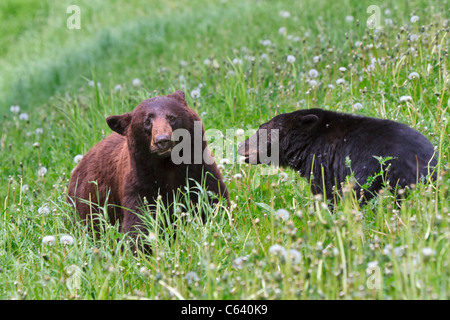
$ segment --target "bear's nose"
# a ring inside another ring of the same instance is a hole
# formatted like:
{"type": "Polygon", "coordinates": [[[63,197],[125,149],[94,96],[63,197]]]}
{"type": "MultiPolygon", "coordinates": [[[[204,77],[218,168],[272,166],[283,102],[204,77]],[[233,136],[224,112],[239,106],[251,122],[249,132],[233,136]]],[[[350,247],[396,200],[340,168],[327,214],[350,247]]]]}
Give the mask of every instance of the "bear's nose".
{"type": "Polygon", "coordinates": [[[171,140],[169,135],[160,135],[155,138],[155,145],[159,148],[157,149],[164,150],[169,148],[171,140]]]}

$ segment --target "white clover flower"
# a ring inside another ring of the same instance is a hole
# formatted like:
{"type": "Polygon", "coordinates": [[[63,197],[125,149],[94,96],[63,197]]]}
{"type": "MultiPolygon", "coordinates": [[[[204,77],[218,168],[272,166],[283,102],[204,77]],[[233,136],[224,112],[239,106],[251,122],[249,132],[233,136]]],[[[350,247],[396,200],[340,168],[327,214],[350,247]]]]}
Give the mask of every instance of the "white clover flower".
{"type": "Polygon", "coordinates": [[[353,22],[354,21],[354,17],[350,15],[348,15],[345,17],[345,21],[348,22],[353,22]]]}
{"type": "Polygon", "coordinates": [[[279,34],[285,35],[287,31],[288,30],[284,27],[280,27],[278,31],[279,34]]]}
{"type": "Polygon", "coordinates": [[[291,55],[288,55],[287,58],[287,62],[290,63],[294,63],[296,60],[295,56],[291,55]]]}
{"type": "Polygon", "coordinates": [[[44,205],[42,206],[38,209],[38,214],[43,215],[48,215],[50,212],[50,208],[49,210],[48,206],[44,205]]]}
{"type": "Polygon", "coordinates": [[[410,80],[419,79],[420,77],[418,73],[416,72],[411,72],[408,77],[410,80]]]}
{"type": "Polygon", "coordinates": [[[280,245],[276,244],[274,245],[272,245],[269,249],[269,254],[274,255],[280,257],[285,257],[286,255],[286,249],[280,245]]]}
{"type": "Polygon", "coordinates": [[[339,70],[341,72],[345,72],[347,69],[344,67],[340,67],[339,70]]]}
{"type": "Polygon", "coordinates": [[[237,179],[241,179],[243,177],[242,174],[238,173],[237,172],[234,176],[233,174],[233,178],[237,180],[237,179]]]}
{"type": "Polygon", "coordinates": [[[137,78],[136,78],[132,80],[132,85],[135,86],[140,86],[141,84],[141,80],[137,78]]]}
{"type": "Polygon", "coordinates": [[[280,11],[279,14],[282,18],[286,18],[285,19],[290,17],[290,15],[291,15],[289,11],[280,11]]]}
{"type": "Polygon", "coordinates": [[[193,99],[196,99],[200,97],[200,89],[196,88],[197,89],[192,90],[190,94],[193,99]]]}
{"type": "Polygon", "coordinates": [[[17,105],[12,105],[10,108],[10,112],[13,113],[15,113],[16,114],[20,112],[20,107],[17,105]]]}
{"type": "Polygon", "coordinates": [[[21,113],[19,116],[19,120],[28,121],[29,119],[28,114],[26,113],[21,113]]]}
{"type": "Polygon", "coordinates": [[[211,60],[209,58],[205,58],[207,59],[204,59],[203,63],[205,63],[203,64],[207,66],[211,65],[211,60]]]}
{"type": "Polygon", "coordinates": [[[310,69],[308,73],[309,77],[313,78],[317,78],[319,74],[317,70],[315,69],[310,69]]]}
{"type": "Polygon", "coordinates": [[[65,245],[72,245],[74,242],[74,240],[72,236],[68,235],[63,235],[60,239],[60,243],[64,244],[65,245]]]}
{"type": "Polygon", "coordinates": [[[190,284],[196,282],[198,282],[200,280],[199,277],[196,272],[192,271],[191,271],[187,273],[185,277],[189,285],[190,284]]]}
{"type": "Polygon", "coordinates": [[[25,193],[29,191],[29,186],[30,185],[24,184],[21,189],[23,193],[25,193]]]}
{"type": "Polygon", "coordinates": [[[339,85],[344,85],[346,83],[345,79],[341,78],[340,78],[336,80],[336,84],[339,85]]]}
{"type": "Polygon", "coordinates": [[[412,23],[417,23],[415,22],[419,21],[419,17],[417,15],[413,15],[410,19],[411,24],[412,23]]]}
{"type": "Polygon", "coordinates": [[[47,172],[47,168],[42,166],[41,165],[38,169],[38,176],[43,177],[47,172]]]}
{"type": "Polygon", "coordinates": [[[118,92],[116,91],[121,91],[123,88],[121,84],[117,84],[117,86],[116,84],[113,90],[113,91],[118,92]]]}
{"type": "Polygon", "coordinates": [[[43,134],[43,129],[41,128],[37,128],[35,131],[36,134],[43,134]]]}
{"type": "Polygon", "coordinates": [[[282,221],[287,221],[289,218],[289,213],[287,210],[283,209],[280,209],[275,212],[275,215],[278,220],[279,219],[284,220],[282,221]]]}
{"type": "Polygon", "coordinates": [[[288,252],[288,256],[290,257],[292,265],[293,264],[299,264],[301,261],[301,253],[298,251],[294,249],[290,249],[288,252]]]}
{"type": "Polygon", "coordinates": [[[402,102],[412,101],[413,100],[411,96],[401,96],[400,99],[401,103],[402,102]]]}
{"type": "Polygon", "coordinates": [[[360,103],[355,103],[353,106],[353,107],[355,110],[359,110],[363,108],[363,105],[360,103]]]}
{"type": "Polygon", "coordinates": [[[50,236],[44,236],[42,240],[42,242],[44,245],[48,245],[51,246],[55,244],[56,242],[56,240],[54,236],[48,235],[50,236]]]}
{"type": "Polygon", "coordinates": [[[83,157],[84,156],[79,154],[74,157],[74,161],[77,165],[82,159],[83,157]]]}
{"type": "Polygon", "coordinates": [[[436,251],[431,248],[425,247],[427,248],[423,248],[422,250],[422,254],[427,257],[434,255],[435,255],[436,251]]]}

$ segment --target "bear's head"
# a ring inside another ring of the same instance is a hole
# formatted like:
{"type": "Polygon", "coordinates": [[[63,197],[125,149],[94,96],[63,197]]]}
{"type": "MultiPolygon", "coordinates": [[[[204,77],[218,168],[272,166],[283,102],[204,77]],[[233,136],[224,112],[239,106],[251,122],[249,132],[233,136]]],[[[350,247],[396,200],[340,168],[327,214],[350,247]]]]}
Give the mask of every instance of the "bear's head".
{"type": "Polygon", "coordinates": [[[184,91],[176,91],[175,93],[165,96],[160,96],[146,100],[137,106],[132,112],[111,116],[106,119],[107,123],[111,129],[119,134],[127,137],[128,144],[131,145],[144,154],[148,152],[153,156],[164,158],[169,157],[173,148],[176,144],[172,136],[173,132],[178,129],[184,129],[193,132],[194,125],[194,121],[200,121],[198,115],[191,109],[186,104],[184,91]]]}
{"type": "Polygon", "coordinates": [[[318,109],[300,110],[290,113],[282,114],[276,116],[264,124],[260,125],[256,133],[238,146],[238,154],[244,156],[246,163],[255,164],[268,164],[284,166],[290,165],[289,152],[293,146],[298,150],[305,142],[305,137],[309,135],[319,121],[320,113],[316,114],[318,109]]]}

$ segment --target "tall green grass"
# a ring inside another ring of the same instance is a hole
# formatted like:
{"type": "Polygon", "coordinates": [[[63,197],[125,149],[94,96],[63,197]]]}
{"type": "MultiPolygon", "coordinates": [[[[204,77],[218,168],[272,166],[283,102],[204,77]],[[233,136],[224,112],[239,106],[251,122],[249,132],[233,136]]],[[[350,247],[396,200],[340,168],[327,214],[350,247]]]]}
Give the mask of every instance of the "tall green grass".
{"type": "Polygon", "coordinates": [[[378,31],[366,28],[368,2],[348,1],[331,4],[327,1],[241,1],[211,2],[203,1],[123,2],[77,1],[82,11],[82,30],[66,30],[66,3],[41,2],[33,5],[9,0],[1,3],[0,31],[9,35],[0,39],[2,129],[0,143],[0,299],[428,299],[448,299],[449,280],[449,145],[448,3],[436,1],[380,2],[382,30],[378,31]],[[85,153],[110,132],[104,118],[132,110],[143,99],[184,89],[190,106],[200,114],[206,129],[253,129],[279,113],[314,107],[398,120],[420,131],[436,146],[438,156],[437,181],[419,183],[406,191],[400,207],[388,189],[367,206],[361,207],[350,192],[345,192],[334,211],[309,191],[309,183],[292,170],[280,170],[272,175],[261,174],[261,168],[231,161],[235,154],[217,159],[230,193],[231,208],[211,207],[203,200],[198,204],[206,219],[194,214],[198,209],[179,206],[148,208],[146,217],[153,253],[131,252],[130,239],[119,232],[119,225],[110,225],[106,219],[100,236],[93,235],[66,201],[67,186],[76,155],[85,153]],[[55,245],[45,245],[42,239],[50,234],[56,237],[55,245]],[[73,244],[63,244],[58,241],[65,234],[74,238],[73,244]],[[20,105],[19,113],[10,112],[10,105],[20,105]],[[192,90],[199,89],[200,97],[191,97],[192,90]],[[293,64],[287,61],[288,54],[297,58],[293,64]],[[411,15],[419,16],[419,22],[411,22],[411,15]],[[133,79],[140,79],[140,85],[133,85],[133,79]],[[43,175],[37,170],[47,168],[43,175]]]}

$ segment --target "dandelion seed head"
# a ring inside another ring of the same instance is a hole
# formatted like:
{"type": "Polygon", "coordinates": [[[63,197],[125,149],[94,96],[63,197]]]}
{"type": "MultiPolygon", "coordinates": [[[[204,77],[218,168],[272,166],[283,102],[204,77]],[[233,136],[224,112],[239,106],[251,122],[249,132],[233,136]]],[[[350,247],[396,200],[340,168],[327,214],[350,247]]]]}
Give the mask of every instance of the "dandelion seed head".
{"type": "Polygon", "coordinates": [[[287,31],[288,30],[284,27],[280,27],[278,31],[279,34],[285,35],[287,31]]]}
{"type": "Polygon", "coordinates": [[[193,284],[191,283],[198,282],[200,280],[199,277],[196,272],[192,271],[191,271],[186,274],[185,279],[187,280],[188,284],[193,284]]]}
{"type": "Polygon", "coordinates": [[[17,105],[12,105],[10,108],[10,112],[13,113],[18,114],[20,111],[20,107],[17,105]]]}
{"type": "Polygon", "coordinates": [[[140,86],[141,84],[141,80],[137,78],[136,78],[132,80],[132,85],[135,86],[140,86]]]}
{"type": "Polygon", "coordinates": [[[243,176],[241,175],[243,174],[237,173],[233,175],[233,178],[237,180],[240,179],[242,179],[243,176]]]}
{"type": "Polygon", "coordinates": [[[400,99],[401,103],[402,102],[412,101],[413,100],[411,96],[401,96],[400,99]]]}
{"type": "Polygon", "coordinates": [[[419,21],[419,17],[417,15],[413,15],[410,19],[411,24],[412,23],[417,23],[415,22],[419,21]]]}
{"type": "Polygon", "coordinates": [[[29,119],[29,117],[27,113],[21,113],[19,116],[19,120],[26,121],[30,120],[29,119]]]}
{"type": "Polygon", "coordinates": [[[68,235],[62,235],[60,239],[60,243],[66,245],[72,245],[74,242],[74,240],[72,236],[68,235]]]}
{"type": "Polygon", "coordinates": [[[360,103],[356,103],[353,105],[353,109],[358,110],[362,109],[363,107],[364,106],[360,103]]]}
{"type": "Polygon", "coordinates": [[[318,86],[318,82],[315,80],[311,80],[310,79],[309,84],[312,88],[316,88],[318,86]]]}
{"type": "Polygon", "coordinates": [[[83,157],[84,156],[79,154],[74,157],[74,161],[77,165],[82,159],[83,157]]]}
{"type": "Polygon", "coordinates": [[[48,215],[50,212],[50,208],[49,210],[48,206],[44,205],[42,206],[38,209],[38,214],[43,215],[48,215]]]}
{"type": "Polygon", "coordinates": [[[301,253],[298,251],[294,249],[290,249],[288,254],[291,260],[291,263],[294,264],[299,264],[301,261],[301,253]]]}
{"type": "Polygon", "coordinates": [[[295,56],[291,55],[288,55],[287,58],[287,62],[290,63],[294,63],[296,60],[295,56]]]}
{"type": "Polygon", "coordinates": [[[290,17],[291,15],[289,11],[279,11],[279,15],[283,18],[285,19],[290,17]]]}
{"type": "Polygon", "coordinates": [[[432,248],[426,247],[422,249],[422,254],[427,257],[435,255],[436,252],[432,248]]]}
{"type": "Polygon", "coordinates": [[[56,242],[56,240],[54,236],[50,235],[46,236],[44,236],[42,240],[42,242],[44,245],[48,245],[51,246],[55,244],[56,242]]]}
{"type": "Polygon", "coordinates": [[[416,72],[411,72],[408,77],[410,80],[419,79],[420,77],[418,73],[416,72]]]}
{"type": "Polygon", "coordinates": [[[308,73],[309,77],[313,78],[317,78],[319,74],[319,72],[315,69],[310,69],[308,73]]]}
{"type": "Polygon", "coordinates": [[[279,219],[284,220],[282,221],[287,221],[289,218],[289,213],[287,210],[283,209],[280,209],[275,212],[275,215],[278,220],[279,219]]]}
{"type": "Polygon", "coordinates": [[[42,166],[41,165],[38,169],[38,176],[43,177],[47,172],[47,168],[42,166]]]}
{"type": "Polygon", "coordinates": [[[192,90],[190,94],[193,99],[196,99],[200,97],[200,89],[197,88],[197,89],[192,90]]]}
{"type": "Polygon", "coordinates": [[[276,244],[274,245],[272,245],[269,249],[269,254],[274,255],[280,257],[285,257],[286,255],[286,249],[280,245],[276,244]]]}

